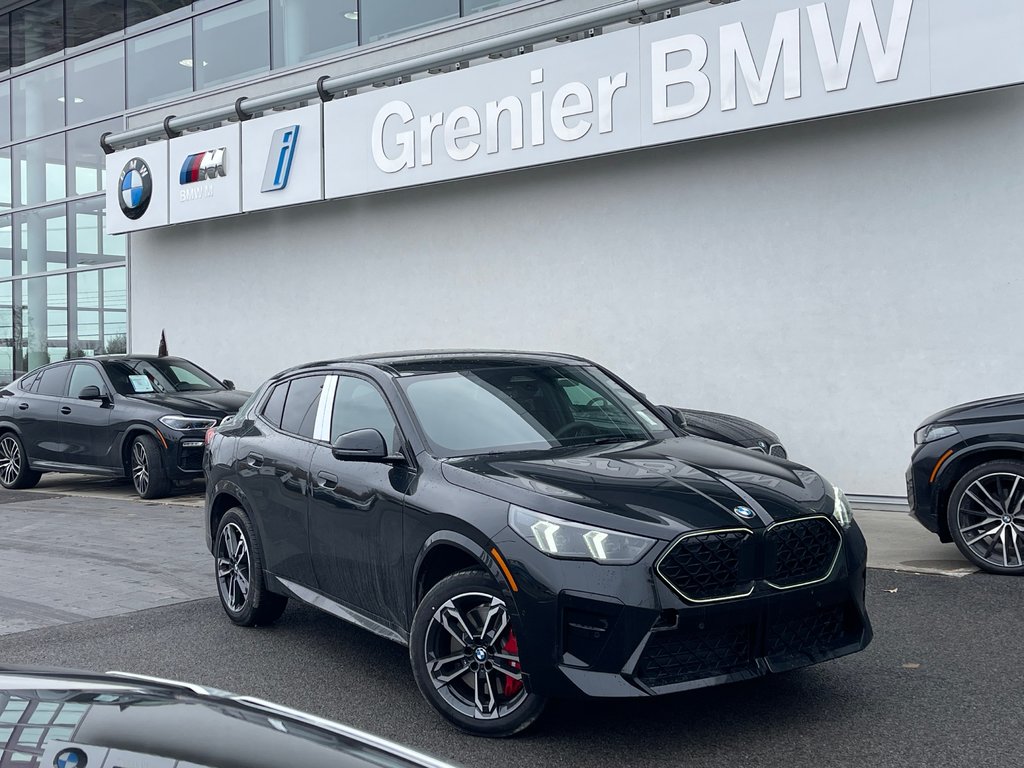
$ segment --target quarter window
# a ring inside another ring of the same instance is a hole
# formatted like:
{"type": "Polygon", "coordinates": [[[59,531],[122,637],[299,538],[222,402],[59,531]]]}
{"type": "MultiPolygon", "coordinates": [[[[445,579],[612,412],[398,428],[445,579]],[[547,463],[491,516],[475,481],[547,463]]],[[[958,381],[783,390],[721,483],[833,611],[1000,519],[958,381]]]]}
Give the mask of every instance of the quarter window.
{"type": "Polygon", "coordinates": [[[331,426],[331,443],[335,441],[342,435],[352,431],[373,428],[383,435],[389,453],[393,453],[397,426],[393,416],[382,394],[371,384],[364,380],[348,376],[339,377],[335,398],[331,426]]]}
{"type": "Polygon", "coordinates": [[[291,381],[281,421],[281,429],[286,432],[308,438],[312,438],[314,430],[319,402],[321,393],[326,377],[321,375],[299,378],[291,381]]]}
{"type": "Polygon", "coordinates": [[[60,397],[64,396],[70,366],[66,365],[60,365],[40,371],[39,379],[36,389],[36,394],[56,397],[60,397]]]}

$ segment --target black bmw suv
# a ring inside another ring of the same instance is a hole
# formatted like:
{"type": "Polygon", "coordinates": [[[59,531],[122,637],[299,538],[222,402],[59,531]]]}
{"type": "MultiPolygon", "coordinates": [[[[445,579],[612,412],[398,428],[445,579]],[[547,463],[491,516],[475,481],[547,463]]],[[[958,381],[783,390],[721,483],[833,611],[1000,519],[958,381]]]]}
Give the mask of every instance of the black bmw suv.
{"type": "Polygon", "coordinates": [[[415,681],[430,704],[459,728],[481,735],[511,735],[536,720],[548,697],[639,697],[669,693],[792,669],[862,650],[872,637],[864,605],[866,545],[842,493],[810,469],[763,454],[683,435],[628,385],[600,366],[577,357],[529,353],[448,352],[386,355],[312,364],[284,372],[263,385],[237,415],[207,433],[207,534],[223,609],[239,625],[269,624],[281,615],[289,597],[308,603],[408,647],[415,681]]]}
{"type": "Polygon", "coordinates": [[[189,361],[178,358],[147,356],[100,356],[57,363],[37,369],[0,390],[0,485],[11,490],[36,486],[43,472],[71,472],[130,478],[141,498],[152,499],[166,495],[174,484],[201,478],[205,430],[236,411],[249,394],[234,391],[231,382],[219,380],[189,361]]]}

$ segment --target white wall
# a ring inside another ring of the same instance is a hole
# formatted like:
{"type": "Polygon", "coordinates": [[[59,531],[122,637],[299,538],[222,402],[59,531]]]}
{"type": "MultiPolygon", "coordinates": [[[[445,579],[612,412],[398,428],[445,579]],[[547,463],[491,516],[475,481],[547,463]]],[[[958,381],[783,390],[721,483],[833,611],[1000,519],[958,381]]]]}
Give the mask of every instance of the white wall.
{"type": "Polygon", "coordinates": [[[753,418],[778,431],[795,459],[809,464],[851,492],[899,495],[919,420],[949,403],[1020,390],[1023,303],[1024,149],[1018,135],[1024,116],[1024,89],[1014,89],[470,181],[190,225],[132,235],[132,351],[154,353],[163,327],[173,354],[184,355],[247,388],[283,367],[313,359],[396,349],[470,347],[557,350],[587,355],[613,368],[658,402],[730,412],[753,418]]]}

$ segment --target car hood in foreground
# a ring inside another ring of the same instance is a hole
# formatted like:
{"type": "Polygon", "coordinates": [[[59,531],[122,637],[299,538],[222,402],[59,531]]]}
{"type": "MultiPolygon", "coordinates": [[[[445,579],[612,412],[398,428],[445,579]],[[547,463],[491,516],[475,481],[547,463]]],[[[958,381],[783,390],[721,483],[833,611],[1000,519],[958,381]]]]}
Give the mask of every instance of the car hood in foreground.
{"type": "Polygon", "coordinates": [[[233,390],[182,392],[174,393],[150,393],[131,395],[132,398],[187,415],[202,416],[221,416],[234,415],[247,399],[250,393],[233,390]]]}
{"type": "MultiPolygon", "coordinates": [[[[159,768],[185,764],[215,768],[246,766],[261,768],[349,766],[353,768],[410,768],[414,766],[446,768],[445,764],[404,747],[339,724],[256,699],[243,697],[187,684],[113,673],[102,675],[72,672],[0,668],[0,693],[27,701],[26,713],[34,711],[33,703],[58,708],[60,729],[40,725],[43,755],[23,763],[28,768],[45,768],[65,764],[100,768],[105,765],[126,765],[159,768]]],[[[7,748],[22,752],[0,734],[0,763],[7,748]]]]}
{"type": "Polygon", "coordinates": [[[443,467],[444,476],[452,483],[515,504],[589,524],[667,538],[689,530],[720,527],[757,526],[812,513],[832,514],[832,493],[818,474],[797,464],[699,438],[687,437],[672,439],[526,453],[501,454],[447,460],[443,467]],[[750,506],[759,514],[749,521],[733,511],[739,506],[750,506]]]}
{"type": "Polygon", "coordinates": [[[946,423],[962,423],[1006,420],[1024,417],[1024,394],[1012,394],[982,400],[974,401],[950,407],[934,414],[923,421],[920,426],[923,426],[939,422],[946,423]]]}

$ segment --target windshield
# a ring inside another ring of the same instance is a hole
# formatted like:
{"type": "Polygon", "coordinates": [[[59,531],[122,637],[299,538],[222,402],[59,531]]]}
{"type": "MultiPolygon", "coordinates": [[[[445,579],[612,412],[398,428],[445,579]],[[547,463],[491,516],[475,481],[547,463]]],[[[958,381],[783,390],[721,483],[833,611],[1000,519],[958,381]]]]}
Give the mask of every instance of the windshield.
{"type": "Polygon", "coordinates": [[[226,389],[223,384],[201,369],[186,360],[170,358],[129,360],[103,361],[104,368],[117,392],[123,395],[158,393],[222,391],[226,389]]]}
{"type": "Polygon", "coordinates": [[[670,430],[639,401],[595,367],[587,366],[531,365],[513,364],[483,366],[399,379],[432,451],[441,458],[516,451],[547,450],[559,447],[644,440],[672,436],[670,430]]]}

